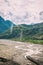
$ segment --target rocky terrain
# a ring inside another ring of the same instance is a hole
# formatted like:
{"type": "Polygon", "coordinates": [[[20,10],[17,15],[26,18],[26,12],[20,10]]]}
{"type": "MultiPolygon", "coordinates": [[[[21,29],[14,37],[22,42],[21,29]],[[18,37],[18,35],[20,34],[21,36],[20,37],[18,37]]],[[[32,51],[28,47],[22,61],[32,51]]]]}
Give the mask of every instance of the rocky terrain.
{"type": "Polygon", "coordinates": [[[6,40],[0,39],[0,65],[38,65],[34,63],[28,59],[27,58],[28,55],[29,57],[34,59],[35,61],[39,63],[39,65],[43,65],[43,45],[41,44],[37,44],[29,43],[19,42],[8,40],[6,40]],[[7,59],[5,60],[8,60],[3,62],[2,58],[7,59]]]}

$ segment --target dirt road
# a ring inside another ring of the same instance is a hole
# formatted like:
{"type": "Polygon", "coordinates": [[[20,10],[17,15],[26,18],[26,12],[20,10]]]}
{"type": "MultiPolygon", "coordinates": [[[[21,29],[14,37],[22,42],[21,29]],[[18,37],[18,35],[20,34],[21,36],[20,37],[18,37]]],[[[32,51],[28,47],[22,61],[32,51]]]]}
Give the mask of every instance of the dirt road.
{"type": "MultiPolygon", "coordinates": [[[[33,44],[29,43],[19,42],[8,40],[2,40],[1,38],[0,43],[0,57],[1,57],[5,58],[10,59],[20,64],[21,65],[35,65],[35,64],[28,60],[27,60],[26,56],[29,56],[35,59],[35,60],[39,60],[39,61],[43,62],[43,45],[39,44],[33,44]]],[[[16,65],[16,64],[15,63],[15,65],[16,65]]]]}

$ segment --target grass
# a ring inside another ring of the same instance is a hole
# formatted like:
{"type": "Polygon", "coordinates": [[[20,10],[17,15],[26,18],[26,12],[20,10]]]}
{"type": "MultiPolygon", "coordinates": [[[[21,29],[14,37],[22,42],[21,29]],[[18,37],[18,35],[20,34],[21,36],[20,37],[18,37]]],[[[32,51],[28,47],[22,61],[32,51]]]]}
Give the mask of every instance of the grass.
{"type": "Polygon", "coordinates": [[[43,40],[35,40],[23,38],[22,39],[18,38],[12,38],[11,40],[15,41],[26,42],[30,42],[36,44],[43,44],[43,40]]]}
{"type": "Polygon", "coordinates": [[[43,44],[43,40],[29,40],[29,42],[31,42],[35,44],[43,44]]]}

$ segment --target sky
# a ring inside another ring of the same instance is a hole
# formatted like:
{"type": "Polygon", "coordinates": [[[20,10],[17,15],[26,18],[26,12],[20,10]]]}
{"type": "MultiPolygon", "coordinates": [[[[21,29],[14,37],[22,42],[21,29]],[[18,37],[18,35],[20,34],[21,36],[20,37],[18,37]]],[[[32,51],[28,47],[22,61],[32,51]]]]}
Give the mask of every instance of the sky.
{"type": "Polygon", "coordinates": [[[0,16],[4,17],[6,21],[6,19],[7,19],[12,21],[13,23],[18,24],[30,24],[43,22],[43,0],[0,0],[0,16]]]}

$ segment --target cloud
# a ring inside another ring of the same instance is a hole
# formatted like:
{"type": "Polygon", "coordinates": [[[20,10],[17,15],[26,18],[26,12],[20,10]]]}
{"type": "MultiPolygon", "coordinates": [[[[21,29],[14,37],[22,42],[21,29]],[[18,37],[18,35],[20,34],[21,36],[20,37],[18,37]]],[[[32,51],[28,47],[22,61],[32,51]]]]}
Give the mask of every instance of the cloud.
{"type": "MultiPolygon", "coordinates": [[[[28,23],[26,24],[31,23],[33,22],[34,23],[40,22],[40,15],[39,14],[42,10],[43,12],[43,0],[0,0],[0,16],[2,16],[6,19],[9,19],[17,24],[22,23],[28,23]]],[[[42,20],[41,19],[41,21],[42,21],[42,20]]]]}
{"type": "Polygon", "coordinates": [[[40,16],[40,20],[43,21],[43,12],[42,10],[39,14],[40,16]]]}
{"type": "Polygon", "coordinates": [[[4,0],[5,3],[9,6],[10,6],[10,4],[8,0],[4,0]]]}

